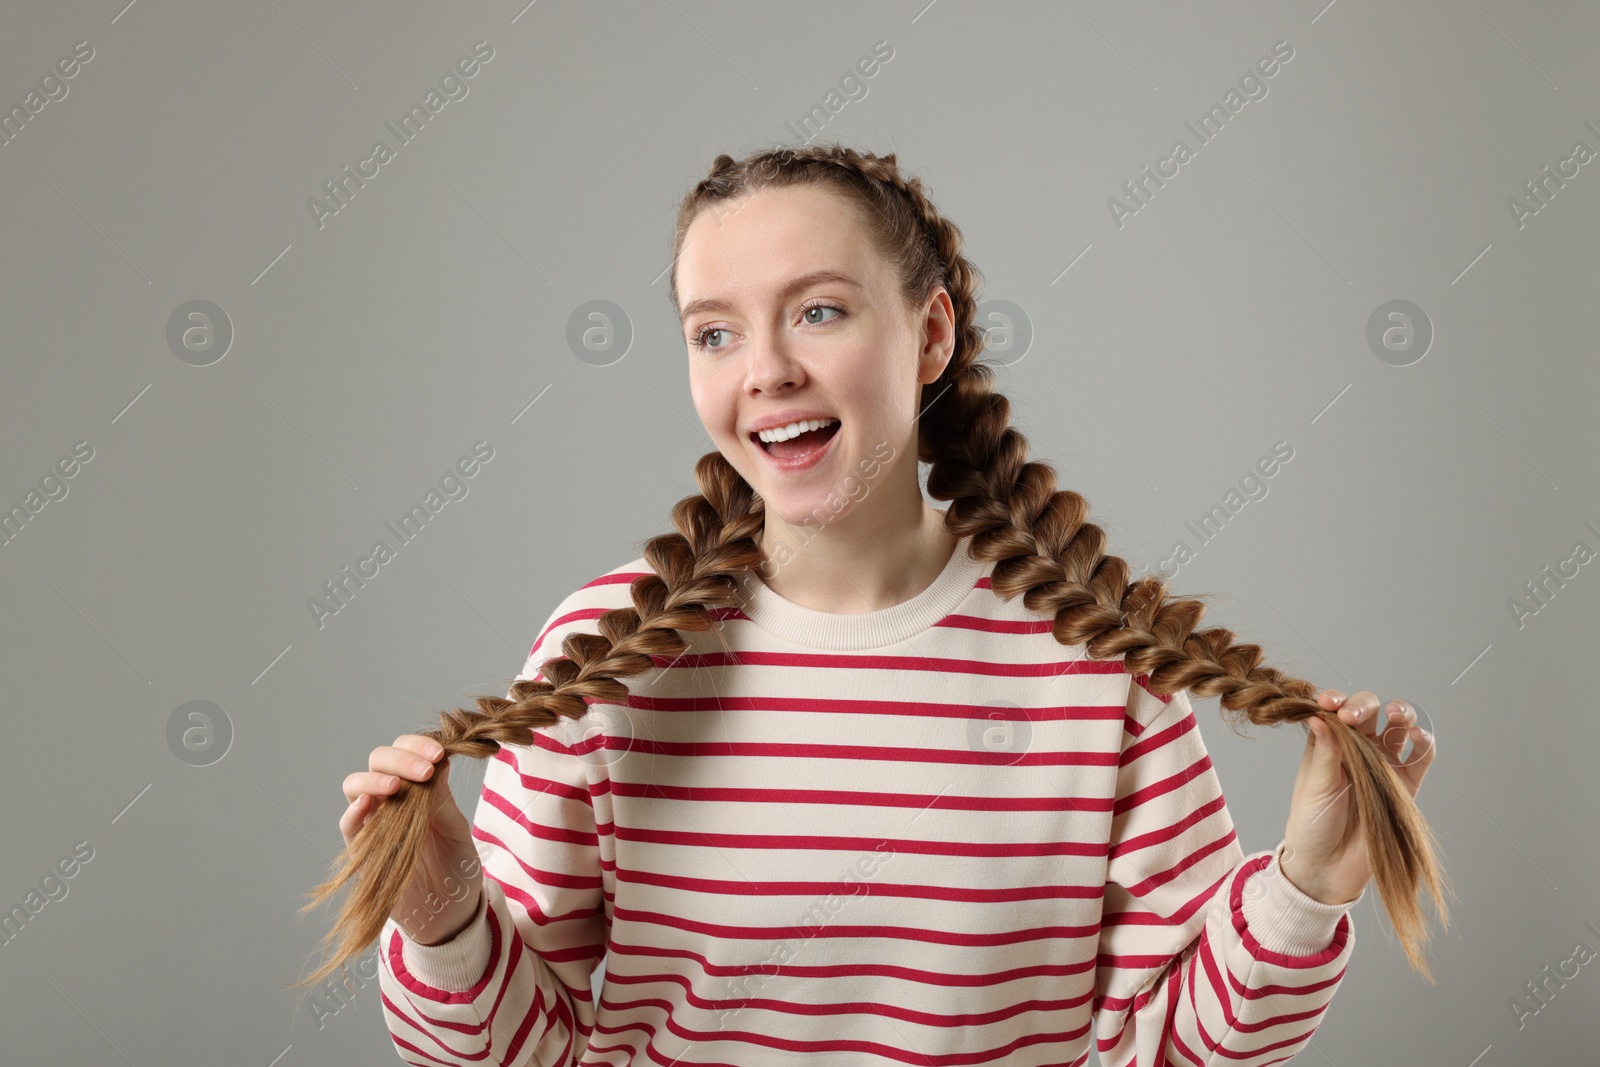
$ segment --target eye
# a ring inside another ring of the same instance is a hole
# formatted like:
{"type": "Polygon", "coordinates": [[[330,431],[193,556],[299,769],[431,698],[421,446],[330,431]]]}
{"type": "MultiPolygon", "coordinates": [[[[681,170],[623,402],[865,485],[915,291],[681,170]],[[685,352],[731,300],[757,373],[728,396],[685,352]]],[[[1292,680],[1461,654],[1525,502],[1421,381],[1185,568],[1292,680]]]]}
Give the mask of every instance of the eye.
{"type": "MultiPolygon", "coordinates": [[[[841,308],[821,301],[802,306],[801,316],[809,325],[820,326],[832,320],[826,318],[819,320],[806,318],[811,312],[831,310],[842,316],[847,313],[841,308]]],[[[726,345],[712,345],[708,343],[707,336],[714,333],[724,334],[729,331],[719,327],[705,327],[688,339],[688,343],[695,348],[705,350],[719,350],[726,345]]]]}
{"type": "MultiPolygon", "coordinates": [[[[803,318],[812,311],[833,310],[843,316],[844,313],[843,309],[836,306],[820,302],[807,305],[802,309],[802,316],[803,318]]],[[[824,319],[819,321],[815,320],[808,320],[813,325],[819,325],[830,320],[824,319]]]]}
{"type": "Polygon", "coordinates": [[[700,349],[716,349],[723,346],[710,346],[705,339],[708,334],[713,333],[725,333],[726,331],[719,328],[705,328],[697,332],[695,336],[689,339],[689,343],[693,346],[700,349]]]}

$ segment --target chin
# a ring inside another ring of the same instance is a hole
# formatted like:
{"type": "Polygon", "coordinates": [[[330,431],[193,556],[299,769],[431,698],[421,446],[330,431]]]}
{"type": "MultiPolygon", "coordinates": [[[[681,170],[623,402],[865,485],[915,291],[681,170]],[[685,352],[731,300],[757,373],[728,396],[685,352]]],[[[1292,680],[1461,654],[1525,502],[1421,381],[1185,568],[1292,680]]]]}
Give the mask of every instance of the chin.
{"type": "Polygon", "coordinates": [[[806,532],[807,528],[812,533],[841,520],[853,512],[858,501],[848,498],[841,493],[831,492],[776,500],[765,500],[767,513],[781,520],[798,531],[806,532]]]}

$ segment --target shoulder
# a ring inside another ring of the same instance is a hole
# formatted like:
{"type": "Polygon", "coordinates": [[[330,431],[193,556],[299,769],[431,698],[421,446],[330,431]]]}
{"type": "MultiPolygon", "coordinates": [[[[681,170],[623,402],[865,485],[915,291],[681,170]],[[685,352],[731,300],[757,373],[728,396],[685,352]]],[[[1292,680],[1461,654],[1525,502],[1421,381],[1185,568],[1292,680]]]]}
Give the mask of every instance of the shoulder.
{"type": "MultiPolygon", "coordinates": [[[[536,635],[516,680],[543,678],[542,665],[564,655],[563,644],[571,636],[577,634],[599,634],[599,619],[609,611],[632,606],[631,583],[638,578],[655,573],[646,558],[641,556],[586,580],[570,592],[554,607],[536,635]]],[[[595,722],[591,713],[583,718],[584,726],[576,726],[577,720],[561,720],[542,731],[566,751],[586,740],[595,722]]]]}
{"type": "Polygon", "coordinates": [[[575,633],[599,634],[598,619],[608,611],[632,606],[631,583],[640,577],[655,573],[646,558],[641,556],[589,579],[566,595],[549,615],[532,642],[519,679],[540,677],[538,667],[545,662],[563,655],[562,646],[566,638],[575,633]]]}
{"type": "Polygon", "coordinates": [[[1124,765],[1140,756],[1171,748],[1177,750],[1204,753],[1205,744],[1187,689],[1181,689],[1167,695],[1153,691],[1149,674],[1124,675],[1129,683],[1123,722],[1124,765]]]}

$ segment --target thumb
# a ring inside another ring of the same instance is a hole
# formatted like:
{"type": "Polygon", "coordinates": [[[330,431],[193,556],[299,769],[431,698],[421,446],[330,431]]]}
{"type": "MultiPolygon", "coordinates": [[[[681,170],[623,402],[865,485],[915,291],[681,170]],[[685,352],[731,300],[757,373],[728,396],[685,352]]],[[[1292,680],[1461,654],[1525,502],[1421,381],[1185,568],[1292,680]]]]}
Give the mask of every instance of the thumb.
{"type": "Polygon", "coordinates": [[[453,799],[453,793],[449,785],[449,775],[451,763],[450,753],[445,753],[434,764],[434,772],[430,779],[433,783],[432,802],[432,811],[437,812],[453,799]]]}
{"type": "Polygon", "coordinates": [[[1336,786],[1341,776],[1341,765],[1342,747],[1328,723],[1319,715],[1310,720],[1311,737],[1308,743],[1311,772],[1317,785],[1327,787],[1336,786]]]}

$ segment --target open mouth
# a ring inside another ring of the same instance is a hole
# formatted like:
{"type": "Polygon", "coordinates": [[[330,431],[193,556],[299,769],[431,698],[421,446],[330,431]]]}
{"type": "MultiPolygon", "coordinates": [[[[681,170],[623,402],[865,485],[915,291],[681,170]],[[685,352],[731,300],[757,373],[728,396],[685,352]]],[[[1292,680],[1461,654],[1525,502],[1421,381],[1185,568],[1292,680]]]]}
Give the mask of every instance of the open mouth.
{"type": "Polygon", "coordinates": [[[808,456],[823,450],[840,429],[842,422],[835,420],[819,428],[809,430],[786,440],[774,442],[763,441],[755,431],[749,435],[751,440],[770,456],[781,462],[790,463],[804,460],[808,456]]]}

